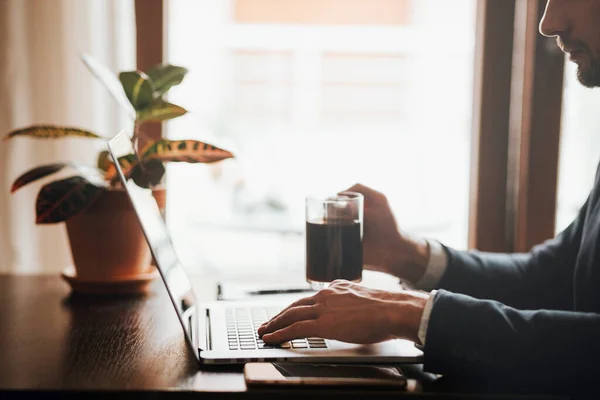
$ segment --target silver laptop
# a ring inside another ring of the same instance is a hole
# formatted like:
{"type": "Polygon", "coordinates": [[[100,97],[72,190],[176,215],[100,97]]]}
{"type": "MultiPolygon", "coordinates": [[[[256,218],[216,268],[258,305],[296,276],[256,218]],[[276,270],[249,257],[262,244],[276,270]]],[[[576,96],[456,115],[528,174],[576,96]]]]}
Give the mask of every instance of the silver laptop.
{"type": "MultiPolygon", "coordinates": [[[[161,276],[178,317],[187,342],[191,347],[199,362],[203,364],[229,364],[262,361],[280,362],[373,363],[422,363],[422,353],[412,342],[404,340],[393,340],[373,345],[358,345],[320,338],[306,338],[283,343],[278,346],[266,346],[258,336],[256,332],[259,326],[286,306],[288,304],[259,301],[232,302],[228,301],[199,302],[187,273],[177,257],[172,241],[157,205],[149,190],[140,188],[131,180],[126,180],[121,167],[117,161],[117,170],[121,180],[128,193],[161,276]]],[[[121,156],[134,153],[132,142],[126,133],[122,132],[109,141],[108,147],[113,160],[118,160],[121,156]]]]}

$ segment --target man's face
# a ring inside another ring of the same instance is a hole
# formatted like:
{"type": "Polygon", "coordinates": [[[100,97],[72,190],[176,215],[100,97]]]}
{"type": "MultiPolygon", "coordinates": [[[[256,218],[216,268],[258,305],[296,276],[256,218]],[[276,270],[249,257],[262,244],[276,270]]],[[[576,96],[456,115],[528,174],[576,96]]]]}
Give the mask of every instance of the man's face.
{"type": "Polygon", "coordinates": [[[587,87],[600,87],[600,0],[548,0],[545,13],[540,24],[540,31],[544,36],[557,37],[558,46],[569,55],[569,59],[578,65],[578,80],[587,87]]]}

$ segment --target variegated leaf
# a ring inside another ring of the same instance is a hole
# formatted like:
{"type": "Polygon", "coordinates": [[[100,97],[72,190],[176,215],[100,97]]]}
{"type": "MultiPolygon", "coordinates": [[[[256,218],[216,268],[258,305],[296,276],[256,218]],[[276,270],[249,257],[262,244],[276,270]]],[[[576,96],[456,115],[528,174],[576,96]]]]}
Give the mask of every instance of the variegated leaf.
{"type": "Polygon", "coordinates": [[[143,162],[143,167],[139,164],[135,165],[131,171],[130,175],[132,180],[140,187],[145,188],[152,188],[160,184],[166,172],[166,170],[162,162],[158,160],[148,160],[143,162]]]}
{"type": "Polygon", "coordinates": [[[74,176],[69,178],[52,182],[42,187],[37,197],[36,204],[36,224],[48,224],[62,222],[80,213],[91,206],[104,189],[104,187],[95,185],[87,179],[81,176],[74,176]]]}
{"type": "Polygon", "coordinates": [[[104,150],[104,151],[100,152],[98,156],[97,163],[97,168],[101,170],[106,172],[108,169],[112,164],[111,158],[108,151],[104,150]]]}
{"type": "Polygon", "coordinates": [[[142,159],[147,160],[155,159],[165,162],[211,163],[234,157],[232,153],[209,144],[195,140],[171,140],[163,139],[150,144],[142,153],[142,159]]]}
{"type": "Polygon", "coordinates": [[[119,73],[119,79],[122,85],[126,95],[135,110],[140,111],[150,106],[154,99],[154,94],[155,88],[148,76],[145,73],[137,71],[127,71],[119,73]]]}
{"type": "Polygon", "coordinates": [[[90,72],[97,78],[100,83],[104,85],[111,95],[124,110],[133,121],[136,118],[135,111],[126,96],[122,86],[114,73],[89,55],[83,54],[80,57],[90,72]]]}
{"type": "Polygon", "coordinates": [[[98,169],[72,163],[59,163],[54,163],[34,168],[29,170],[17,178],[14,182],[11,188],[11,194],[28,184],[58,172],[67,167],[75,169],[80,174],[84,176],[89,180],[94,183],[101,186],[105,184],[104,182],[103,171],[98,169]]]}
{"type": "MultiPolygon", "coordinates": [[[[138,160],[136,154],[130,154],[123,156],[119,157],[118,161],[125,176],[128,178],[134,166],[137,164],[138,160]]],[[[111,159],[110,164],[107,168],[105,174],[105,180],[110,182],[114,182],[118,181],[118,177],[116,168],[111,159]]]]}
{"type": "Polygon", "coordinates": [[[55,163],[37,167],[29,170],[17,178],[14,182],[11,188],[11,193],[15,192],[22,187],[30,183],[55,173],[61,170],[69,165],[69,163],[55,163]]]}
{"type": "Polygon", "coordinates": [[[158,65],[147,71],[147,74],[151,79],[155,87],[155,93],[156,97],[160,97],[172,87],[180,84],[188,72],[187,68],[166,64],[168,65],[158,65]]]}
{"type": "Polygon", "coordinates": [[[183,115],[187,113],[187,110],[179,106],[159,99],[152,104],[152,106],[138,112],[137,115],[137,120],[140,122],[145,122],[149,121],[156,122],[172,119],[183,115]]]}
{"type": "Polygon", "coordinates": [[[102,137],[92,132],[82,129],[70,127],[65,127],[50,125],[33,125],[28,127],[16,130],[10,133],[6,138],[7,139],[19,136],[28,136],[38,138],[47,138],[54,139],[56,138],[73,137],[102,138],[102,137]]]}

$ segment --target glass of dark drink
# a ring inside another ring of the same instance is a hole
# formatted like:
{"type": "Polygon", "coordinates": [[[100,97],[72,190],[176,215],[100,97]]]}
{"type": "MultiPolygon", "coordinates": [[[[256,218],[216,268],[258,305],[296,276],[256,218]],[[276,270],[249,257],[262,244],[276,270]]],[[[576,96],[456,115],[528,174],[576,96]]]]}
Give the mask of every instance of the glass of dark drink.
{"type": "Polygon", "coordinates": [[[333,280],[342,279],[357,282],[362,281],[363,253],[362,243],[363,229],[363,205],[364,199],[362,194],[353,192],[343,192],[330,196],[312,196],[306,198],[306,277],[312,288],[318,290],[327,287],[333,280]]]}

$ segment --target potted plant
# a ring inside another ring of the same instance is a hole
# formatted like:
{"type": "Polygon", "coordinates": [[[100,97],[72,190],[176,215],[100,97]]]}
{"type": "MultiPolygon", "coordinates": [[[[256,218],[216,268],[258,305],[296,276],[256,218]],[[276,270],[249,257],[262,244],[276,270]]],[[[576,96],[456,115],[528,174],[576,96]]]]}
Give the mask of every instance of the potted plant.
{"type": "MultiPolygon", "coordinates": [[[[36,167],[24,173],[15,180],[11,189],[12,193],[30,183],[64,170],[73,170],[75,175],[47,183],[39,191],[36,201],[36,224],[50,224],[65,222],[76,271],[62,273],[76,291],[113,292],[127,292],[145,290],[147,282],[156,276],[151,266],[151,255],[130,202],[120,183],[113,162],[106,151],[101,151],[98,155],[96,167],[84,166],[65,161],[36,167]]],[[[145,140],[143,146],[139,146],[143,123],[162,121],[182,116],[187,112],[184,108],[166,101],[163,96],[173,87],[181,83],[187,72],[186,68],[170,65],[158,65],[147,71],[125,71],[116,76],[88,56],[81,56],[90,70],[106,87],[132,118],[133,123],[132,136],[135,151],[118,158],[127,178],[133,180],[138,186],[150,189],[160,206],[164,207],[165,192],[162,183],[165,172],[164,164],[170,162],[211,163],[234,157],[231,152],[197,140],[145,140]]],[[[103,141],[108,139],[93,132],[73,127],[46,125],[35,125],[13,131],[5,139],[31,137],[41,139],[62,139],[70,137],[77,137],[103,141]]]]}

